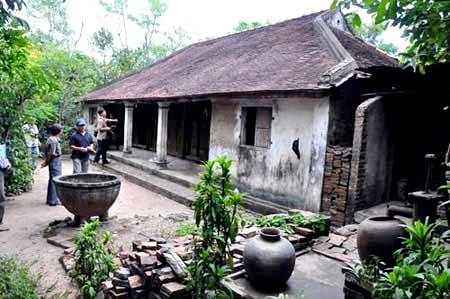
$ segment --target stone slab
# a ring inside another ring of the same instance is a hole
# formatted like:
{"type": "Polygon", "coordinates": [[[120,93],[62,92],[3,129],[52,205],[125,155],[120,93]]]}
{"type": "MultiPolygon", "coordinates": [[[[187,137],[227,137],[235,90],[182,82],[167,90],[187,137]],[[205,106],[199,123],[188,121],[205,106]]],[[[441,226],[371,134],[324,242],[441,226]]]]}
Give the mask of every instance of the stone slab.
{"type": "Polygon", "coordinates": [[[53,236],[55,237],[51,237],[47,238],[47,243],[64,249],[68,249],[74,247],[74,245],[71,241],[71,239],[64,238],[57,236],[53,236]]]}
{"type": "Polygon", "coordinates": [[[331,244],[339,247],[340,246],[347,240],[347,237],[342,236],[332,233],[329,234],[330,240],[328,242],[331,244]]]}

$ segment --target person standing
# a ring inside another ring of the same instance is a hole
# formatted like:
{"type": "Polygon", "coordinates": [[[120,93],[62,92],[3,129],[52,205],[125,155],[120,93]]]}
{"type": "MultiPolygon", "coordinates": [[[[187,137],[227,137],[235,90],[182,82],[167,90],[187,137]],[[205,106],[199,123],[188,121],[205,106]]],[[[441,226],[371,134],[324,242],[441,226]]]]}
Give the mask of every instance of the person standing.
{"type": "Polygon", "coordinates": [[[89,153],[94,151],[93,139],[89,132],[86,131],[86,123],[84,119],[77,119],[76,124],[77,130],[70,138],[69,144],[71,149],[72,153],[71,157],[73,162],[73,173],[87,173],[89,168],[89,153]]]}
{"type": "Polygon", "coordinates": [[[60,204],[60,201],[57,195],[55,185],[53,181],[54,177],[61,175],[61,157],[60,136],[63,130],[62,126],[58,124],[55,124],[50,127],[50,132],[51,136],[47,140],[47,144],[45,153],[46,157],[45,161],[40,165],[43,167],[49,166],[49,178],[47,194],[47,204],[51,206],[55,206],[60,204]]]}
{"type": "Polygon", "coordinates": [[[39,134],[39,131],[34,118],[30,118],[26,125],[22,125],[22,129],[25,135],[26,144],[31,157],[30,161],[30,165],[34,171],[35,168],[36,170],[37,157],[38,159],[39,153],[39,149],[40,143],[38,138],[39,134]]]}
{"type": "Polygon", "coordinates": [[[98,111],[98,117],[96,129],[98,133],[97,134],[97,149],[95,157],[93,161],[94,163],[98,163],[101,156],[102,160],[102,164],[107,164],[111,163],[107,160],[107,152],[109,143],[108,140],[107,132],[111,130],[107,123],[110,122],[117,122],[117,119],[106,119],[107,112],[101,107],[98,111]]]}
{"type": "Polygon", "coordinates": [[[9,161],[6,156],[6,152],[5,150],[5,154],[0,154],[0,224],[2,224],[5,210],[5,203],[6,199],[5,192],[5,184],[4,186],[5,174],[6,172],[11,170],[11,165],[9,161]]]}

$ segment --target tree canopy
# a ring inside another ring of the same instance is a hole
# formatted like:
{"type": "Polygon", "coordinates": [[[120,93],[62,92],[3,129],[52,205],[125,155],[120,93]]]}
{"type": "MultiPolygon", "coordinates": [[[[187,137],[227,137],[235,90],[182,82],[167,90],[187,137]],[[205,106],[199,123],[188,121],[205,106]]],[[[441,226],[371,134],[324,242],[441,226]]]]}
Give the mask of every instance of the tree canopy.
{"type": "MultiPolygon", "coordinates": [[[[348,10],[356,7],[361,8],[371,14],[375,19],[375,24],[387,24],[390,26],[399,26],[404,32],[403,36],[408,39],[410,44],[404,53],[400,53],[403,63],[423,71],[427,65],[450,61],[450,1],[426,0],[333,0],[331,8],[340,8],[348,10]]],[[[353,12],[356,16],[354,19],[356,25],[361,24],[361,19],[357,13],[353,12]]]]}
{"type": "Polygon", "coordinates": [[[90,37],[91,45],[100,55],[101,60],[81,52],[76,48],[82,36],[84,23],[82,21],[79,35],[75,37],[75,31],[68,19],[67,4],[64,0],[28,0],[26,6],[23,0],[0,1],[0,144],[6,143],[8,147],[8,158],[12,161],[13,173],[8,177],[7,188],[9,192],[17,193],[30,188],[32,181],[32,171],[28,163],[29,156],[21,127],[31,116],[36,119],[42,134],[40,140],[44,141],[46,134],[44,127],[55,122],[61,123],[65,128],[66,136],[63,141],[63,148],[76,118],[80,117],[81,111],[80,98],[98,85],[137,70],[189,44],[190,39],[186,32],[180,28],[174,28],[172,32],[161,32],[158,19],[167,11],[167,3],[162,0],[145,0],[148,7],[137,15],[129,14],[127,0],[101,0],[106,13],[120,21],[120,32],[114,32],[102,27],[90,37]],[[127,31],[130,24],[136,24],[143,32],[142,40],[138,46],[133,48],[128,45],[127,31]],[[26,9],[26,21],[17,17],[19,11],[26,9]],[[159,34],[157,44],[153,39],[159,34]]]}
{"type": "Polygon", "coordinates": [[[376,46],[387,53],[394,56],[398,54],[398,48],[394,44],[390,43],[385,43],[381,35],[385,32],[387,25],[385,24],[377,24],[374,22],[367,24],[361,22],[358,26],[355,26],[354,19],[355,15],[351,14],[347,16],[348,23],[352,28],[353,33],[357,36],[366,41],[376,46]]]}

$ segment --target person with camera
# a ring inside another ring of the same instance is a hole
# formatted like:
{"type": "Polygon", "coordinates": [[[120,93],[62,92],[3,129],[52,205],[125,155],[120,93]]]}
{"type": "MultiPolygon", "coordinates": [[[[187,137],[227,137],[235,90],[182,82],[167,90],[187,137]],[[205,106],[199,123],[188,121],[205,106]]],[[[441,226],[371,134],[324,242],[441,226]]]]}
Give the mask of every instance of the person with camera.
{"type": "Polygon", "coordinates": [[[86,123],[84,119],[77,119],[76,122],[77,131],[71,135],[69,144],[72,152],[71,156],[73,163],[73,173],[87,173],[89,169],[89,153],[94,152],[93,138],[90,133],[86,131],[86,123]]]}
{"type": "Polygon", "coordinates": [[[39,158],[39,148],[40,144],[39,137],[39,132],[38,127],[37,127],[35,118],[31,117],[26,124],[22,126],[22,130],[23,130],[26,142],[27,147],[30,154],[30,165],[34,171],[35,168],[36,170],[37,160],[38,156],[39,158]]]}
{"type": "Polygon", "coordinates": [[[111,127],[108,126],[108,122],[118,122],[118,119],[110,119],[106,118],[107,113],[102,107],[98,111],[98,117],[96,129],[97,133],[97,149],[95,157],[93,161],[95,163],[99,163],[100,157],[102,158],[102,164],[109,164],[110,162],[108,161],[106,156],[109,144],[108,131],[111,131],[111,127]]]}

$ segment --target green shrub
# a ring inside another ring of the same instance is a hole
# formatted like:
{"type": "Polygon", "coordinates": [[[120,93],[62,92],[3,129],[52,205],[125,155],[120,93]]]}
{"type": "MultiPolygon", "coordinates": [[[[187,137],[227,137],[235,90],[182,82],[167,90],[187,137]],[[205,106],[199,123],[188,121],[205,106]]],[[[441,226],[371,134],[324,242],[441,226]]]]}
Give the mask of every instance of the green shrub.
{"type": "Polygon", "coordinates": [[[83,225],[83,226],[75,241],[75,267],[71,274],[75,282],[78,283],[85,298],[95,298],[98,291],[100,290],[101,282],[107,280],[115,269],[112,252],[110,248],[111,240],[111,235],[108,231],[103,233],[103,240],[99,239],[97,231],[101,224],[99,220],[97,219],[83,225]]]}
{"type": "Polygon", "coordinates": [[[20,298],[25,299],[36,299],[40,298],[37,292],[38,278],[32,276],[29,271],[29,267],[22,263],[17,262],[14,258],[5,256],[0,256],[0,298],[5,299],[16,299],[20,298]]]}
{"type": "Polygon", "coordinates": [[[448,268],[449,264],[450,250],[442,240],[450,235],[450,231],[448,231],[440,238],[434,238],[434,234],[437,224],[428,224],[428,221],[423,222],[417,221],[413,224],[405,226],[406,231],[409,233],[409,237],[405,239],[403,248],[396,252],[396,265],[392,268],[382,273],[380,278],[372,280],[375,281],[372,292],[374,298],[384,299],[397,298],[450,298],[450,271],[448,268]]]}
{"type": "Polygon", "coordinates": [[[29,163],[30,157],[28,150],[24,142],[21,138],[21,133],[16,132],[11,136],[16,136],[8,141],[8,158],[12,165],[12,170],[10,174],[6,177],[6,190],[8,193],[17,194],[30,190],[33,182],[32,169],[29,163]]]}
{"type": "Polygon", "coordinates": [[[291,221],[291,217],[288,215],[273,215],[275,216],[267,217],[269,216],[264,216],[260,217],[255,220],[254,224],[259,227],[273,227],[281,229],[286,232],[289,233],[294,233],[294,231],[290,225],[289,224],[291,221]]]}
{"type": "Polygon", "coordinates": [[[192,279],[190,284],[193,294],[193,298],[227,298],[233,296],[228,294],[220,289],[220,280],[229,273],[229,266],[232,266],[232,257],[230,249],[230,245],[234,242],[237,235],[239,226],[238,207],[243,194],[233,189],[231,183],[231,177],[230,168],[233,161],[223,157],[218,158],[204,163],[203,167],[204,171],[201,175],[201,181],[195,186],[196,196],[193,204],[195,211],[195,219],[198,231],[194,238],[194,256],[193,261],[189,269],[192,279]]]}
{"type": "Polygon", "coordinates": [[[326,217],[322,214],[305,217],[300,213],[295,213],[297,214],[292,215],[292,221],[297,224],[301,226],[316,231],[314,232],[322,233],[326,231],[327,230],[326,217]]]}
{"type": "Polygon", "coordinates": [[[292,215],[285,215],[263,216],[258,218],[252,223],[258,227],[273,227],[278,228],[288,233],[295,233],[290,224],[293,223],[297,224],[303,227],[311,229],[318,233],[324,233],[327,229],[327,218],[323,215],[317,215],[305,217],[301,213],[297,213],[292,215]]]}

